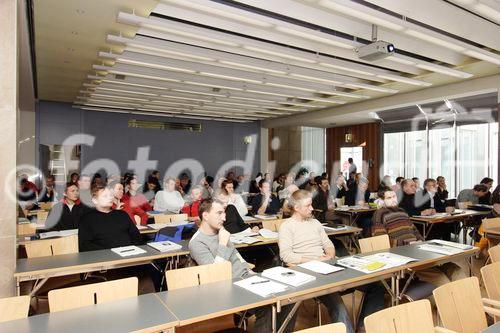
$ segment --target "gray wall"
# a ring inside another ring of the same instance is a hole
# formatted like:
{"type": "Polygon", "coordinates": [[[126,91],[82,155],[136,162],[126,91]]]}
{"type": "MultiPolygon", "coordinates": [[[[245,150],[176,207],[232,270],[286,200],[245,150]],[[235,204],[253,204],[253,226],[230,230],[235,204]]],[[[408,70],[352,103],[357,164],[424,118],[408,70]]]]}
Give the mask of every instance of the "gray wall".
{"type": "Polygon", "coordinates": [[[190,158],[198,160],[202,165],[207,173],[214,176],[221,165],[231,160],[238,159],[244,160],[249,145],[244,144],[243,137],[249,135],[256,135],[254,161],[252,171],[252,175],[259,171],[260,161],[260,122],[244,123],[237,123],[162,117],[154,117],[139,115],[88,111],[72,108],[72,104],[42,101],[37,104],[37,140],[39,144],[46,145],[61,144],[68,136],[79,133],[89,134],[96,137],[93,147],[82,146],[81,168],[84,168],[86,164],[100,158],[108,158],[117,163],[122,173],[126,171],[129,160],[136,160],[137,147],[150,146],[149,160],[158,160],[158,168],[163,176],[171,164],[181,159],[190,158]],[[202,123],[202,133],[177,130],[166,130],[129,128],[127,124],[129,119],[168,121],[183,123],[202,123]]]}

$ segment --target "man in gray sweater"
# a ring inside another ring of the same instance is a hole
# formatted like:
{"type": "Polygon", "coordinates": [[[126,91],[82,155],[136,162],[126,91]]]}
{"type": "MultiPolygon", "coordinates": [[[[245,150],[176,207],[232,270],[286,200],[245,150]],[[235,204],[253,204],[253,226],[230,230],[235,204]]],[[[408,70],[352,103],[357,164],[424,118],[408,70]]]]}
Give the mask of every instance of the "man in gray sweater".
{"type": "MultiPolygon", "coordinates": [[[[199,265],[203,265],[216,263],[224,261],[230,261],[232,265],[232,274],[233,278],[244,278],[249,276],[255,274],[249,267],[248,263],[244,260],[234,246],[230,241],[230,233],[222,227],[225,219],[225,213],[224,204],[217,200],[206,200],[200,204],[199,211],[199,216],[201,220],[200,226],[198,230],[189,242],[189,248],[191,257],[199,265]]],[[[253,309],[256,316],[254,328],[254,332],[270,332],[272,329],[272,310],[270,306],[253,309]]],[[[292,305],[283,306],[277,317],[278,325],[282,323],[292,308],[292,305]]],[[[286,332],[292,332],[295,324],[295,315],[287,325],[286,332]]]]}

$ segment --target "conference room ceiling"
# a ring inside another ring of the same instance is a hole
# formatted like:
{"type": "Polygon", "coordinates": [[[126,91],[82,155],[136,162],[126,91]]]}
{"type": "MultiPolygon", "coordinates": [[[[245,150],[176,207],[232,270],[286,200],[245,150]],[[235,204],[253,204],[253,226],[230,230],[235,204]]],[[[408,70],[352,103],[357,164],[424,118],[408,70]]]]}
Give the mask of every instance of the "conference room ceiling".
{"type": "Polygon", "coordinates": [[[437,86],[493,74],[500,73],[500,8],[495,0],[478,0],[475,6],[464,0],[447,1],[435,0],[420,1],[404,0],[250,0],[232,1],[228,0],[96,1],[45,1],[35,1],[35,32],[39,99],[72,102],[75,107],[91,110],[245,122],[275,118],[328,108],[334,115],[336,106],[437,86]],[[377,25],[377,38],[395,44],[396,53],[382,60],[366,61],[357,57],[356,48],[372,41],[372,25],[377,25]],[[56,16],[51,12],[55,7],[60,14],[56,16]]]}

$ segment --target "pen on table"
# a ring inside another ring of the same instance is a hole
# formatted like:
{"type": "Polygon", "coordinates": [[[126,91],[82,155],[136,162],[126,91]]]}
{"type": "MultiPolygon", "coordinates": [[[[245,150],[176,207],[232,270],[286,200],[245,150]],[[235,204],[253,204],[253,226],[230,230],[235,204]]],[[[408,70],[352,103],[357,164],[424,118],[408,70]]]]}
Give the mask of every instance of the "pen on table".
{"type": "Polygon", "coordinates": [[[250,284],[254,285],[255,284],[259,284],[263,283],[270,282],[270,280],[264,280],[262,281],[253,282],[250,284]]]}
{"type": "Polygon", "coordinates": [[[121,253],[130,252],[136,250],[134,249],[126,249],[128,250],[123,250],[119,252],[121,253]]]}

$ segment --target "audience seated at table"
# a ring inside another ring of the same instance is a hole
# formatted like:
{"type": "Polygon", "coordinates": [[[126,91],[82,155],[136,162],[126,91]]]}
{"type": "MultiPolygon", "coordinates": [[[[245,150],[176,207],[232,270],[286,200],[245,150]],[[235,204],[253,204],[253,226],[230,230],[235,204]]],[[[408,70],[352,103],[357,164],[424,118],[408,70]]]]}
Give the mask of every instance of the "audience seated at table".
{"type": "Polygon", "coordinates": [[[128,214],[122,210],[112,210],[114,196],[111,189],[101,184],[94,184],[91,191],[92,197],[92,201],[95,207],[93,211],[89,212],[83,216],[80,221],[78,234],[79,238],[79,251],[90,251],[132,245],[141,245],[141,237],[139,231],[136,226],[131,220],[128,214]]]}
{"type": "Polygon", "coordinates": [[[231,179],[227,179],[222,181],[220,189],[217,196],[217,199],[222,202],[226,205],[232,205],[236,208],[239,215],[242,216],[246,216],[248,213],[248,209],[241,195],[234,192],[234,181],[230,180],[231,179]]]}
{"type": "MultiPolygon", "coordinates": [[[[204,265],[227,261],[231,262],[232,272],[232,278],[246,278],[256,274],[250,269],[248,264],[234,247],[230,240],[230,233],[223,226],[225,215],[225,211],[224,204],[217,200],[209,200],[204,201],[200,206],[199,215],[201,219],[200,227],[192,238],[189,243],[190,257],[199,265],[204,265]]],[[[256,315],[256,319],[253,331],[256,333],[267,333],[272,331],[272,313],[271,306],[265,306],[248,311],[256,315]]],[[[282,306],[282,311],[277,314],[277,322],[280,326],[291,310],[292,305],[282,306]]],[[[285,332],[292,332],[295,322],[296,316],[293,316],[286,328],[285,332]]]]}
{"type": "Polygon", "coordinates": [[[163,190],[156,193],[154,205],[154,210],[160,212],[167,214],[178,214],[180,210],[184,205],[185,202],[180,192],[176,190],[176,180],[170,177],[165,180],[165,186],[163,190]]]}
{"type": "Polygon", "coordinates": [[[146,181],[143,188],[143,193],[146,198],[151,206],[154,204],[154,200],[156,193],[161,189],[158,189],[157,180],[156,178],[150,175],[146,181]]]}
{"type": "MultiPolygon", "coordinates": [[[[322,178],[316,191],[313,195],[313,199],[312,204],[314,209],[319,211],[320,219],[321,222],[326,221],[332,221],[336,219],[334,210],[335,206],[334,195],[330,190],[329,179],[322,178]]],[[[337,193],[344,189],[342,187],[337,193]]],[[[337,188],[337,185],[334,186],[337,188]]]]}
{"type": "Polygon", "coordinates": [[[271,184],[264,179],[261,179],[259,182],[260,193],[256,195],[252,201],[252,213],[255,215],[273,215],[278,213],[280,209],[280,203],[278,199],[275,195],[271,193],[271,184]]]}
{"type": "Polygon", "coordinates": [[[55,176],[53,175],[48,175],[45,179],[45,185],[40,192],[39,199],[38,197],[38,202],[56,202],[60,199],[58,194],[55,188],[55,176]]]}
{"type": "Polygon", "coordinates": [[[93,204],[91,194],[91,178],[89,175],[85,174],[81,174],[78,180],[78,184],[80,195],[80,201],[85,205],[88,207],[92,208],[93,204]]]}
{"type": "Polygon", "coordinates": [[[90,209],[82,204],[80,203],[79,196],[79,190],[77,184],[73,183],[67,183],[64,192],[64,198],[59,202],[54,205],[50,211],[45,224],[45,229],[56,230],[63,230],[78,229],[82,215],[90,209]]]}
{"type": "MultiPolygon", "coordinates": [[[[418,241],[423,241],[423,237],[410,219],[409,214],[402,208],[398,206],[398,199],[396,193],[389,189],[382,189],[377,195],[384,200],[384,206],[377,210],[374,214],[373,219],[372,236],[376,236],[384,234],[388,235],[392,247],[408,245],[418,241]]],[[[433,284],[439,286],[449,282],[455,280],[465,277],[463,270],[456,263],[447,263],[440,266],[418,271],[417,276],[422,280],[433,284]]],[[[410,182],[414,184],[410,178],[402,182],[402,187],[409,186],[410,182]]]]}
{"type": "Polygon", "coordinates": [[[461,191],[457,197],[456,203],[456,207],[460,209],[460,203],[464,203],[479,204],[479,199],[487,195],[487,193],[489,193],[488,187],[484,184],[478,184],[473,187],[473,189],[464,189],[461,191]]]}
{"type": "Polygon", "coordinates": [[[493,180],[492,178],[486,177],[481,180],[480,184],[482,184],[486,185],[487,189],[487,193],[483,196],[479,198],[479,204],[490,205],[492,204],[492,194],[490,191],[493,186],[494,181],[493,180]]]}
{"type": "Polygon", "coordinates": [[[347,184],[348,188],[345,197],[345,204],[349,206],[362,205],[369,202],[370,193],[368,190],[368,179],[364,177],[361,173],[356,173],[353,178],[351,182],[347,184]]]}
{"type": "Polygon", "coordinates": [[[123,209],[130,217],[132,221],[136,224],[147,225],[149,217],[147,213],[152,210],[152,208],[144,194],[140,193],[139,190],[140,184],[136,176],[132,175],[125,180],[125,184],[128,190],[124,195],[122,200],[123,202],[123,209]],[[137,215],[140,221],[135,220],[137,215]]]}
{"type": "Polygon", "coordinates": [[[424,201],[425,203],[424,197],[420,194],[416,197],[416,186],[415,182],[411,179],[404,179],[401,183],[401,191],[397,192],[399,203],[399,207],[403,209],[409,216],[416,216],[423,215],[423,216],[435,214],[436,213],[435,209],[431,208],[424,208],[424,201]]]}
{"type": "Polygon", "coordinates": [[[195,185],[197,186],[192,187],[190,192],[188,201],[185,204],[181,210],[181,213],[187,214],[189,221],[194,222],[199,225],[200,220],[198,210],[199,212],[199,207],[202,201],[203,201],[202,196],[203,188],[199,185],[195,185]]]}

